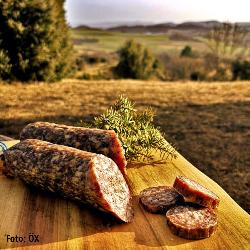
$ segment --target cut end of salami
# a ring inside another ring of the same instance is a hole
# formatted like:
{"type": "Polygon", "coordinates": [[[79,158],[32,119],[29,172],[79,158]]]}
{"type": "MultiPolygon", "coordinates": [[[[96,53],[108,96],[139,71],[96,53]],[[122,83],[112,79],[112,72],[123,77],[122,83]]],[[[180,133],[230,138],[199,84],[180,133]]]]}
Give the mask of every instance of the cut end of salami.
{"type": "Polygon", "coordinates": [[[127,184],[123,176],[118,167],[113,160],[103,155],[84,151],[61,145],[53,144],[48,142],[32,139],[28,139],[17,144],[4,153],[4,168],[6,176],[19,177],[27,183],[42,189],[57,193],[63,196],[80,202],[87,203],[101,210],[111,214],[125,222],[131,221],[133,217],[133,211],[131,201],[131,195],[127,184]]]}
{"type": "Polygon", "coordinates": [[[140,201],[146,210],[152,213],[166,213],[166,212],[170,207],[174,205],[179,201],[183,201],[183,197],[172,187],[166,186],[160,186],[156,187],[153,187],[145,189],[140,193],[140,201]]]}
{"type": "Polygon", "coordinates": [[[122,175],[114,161],[102,155],[98,155],[93,162],[94,166],[92,174],[94,179],[96,180],[96,191],[100,190],[102,199],[100,199],[101,203],[100,204],[105,210],[111,213],[115,216],[121,220],[125,222],[130,222],[133,218],[132,200],[128,186],[124,179],[123,175],[122,175]]]}
{"type": "Polygon", "coordinates": [[[212,210],[208,208],[200,207],[193,205],[185,205],[183,206],[177,206],[171,209],[166,213],[167,223],[172,233],[183,238],[194,240],[206,238],[210,237],[217,228],[217,217],[216,213],[212,210]]]}
{"type": "Polygon", "coordinates": [[[125,168],[127,164],[125,157],[123,148],[121,143],[115,132],[112,130],[104,130],[92,128],[87,128],[70,126],[57,124],[53,123],[43,122],[36,122],[27,125],[22,131],[20,135],[20,140],[31,139],[37,139],[47,141],[53,143],[67,146],[95,153],[102,154],[114,160],[117,165],[124,176],[125,176],[125,168]]]}
{"type": "Polygon", "coordinates": [[[173,187],[182,195],[184,196],[185,201],[194,203],[207,207],[214,208],[218,207],[220,200],[218,196],[211,191],[206,188],[193,180],[183,176],[177,176],[175,180],[173,187]]]}

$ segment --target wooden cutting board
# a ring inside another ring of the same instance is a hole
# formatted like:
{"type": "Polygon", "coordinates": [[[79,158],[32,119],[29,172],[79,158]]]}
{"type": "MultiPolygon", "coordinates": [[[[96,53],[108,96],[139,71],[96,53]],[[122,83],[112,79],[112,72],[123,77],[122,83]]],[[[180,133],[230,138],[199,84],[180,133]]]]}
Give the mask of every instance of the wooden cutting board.
{"type": "Polygon", "coordinates": [[[49,193],[44,193],[26,185],[18,179],[8,179],[0,173],[0,249],[65,249],[152,249],[186,249],[190,250],[217,249],[230,249],[237,250],[250,249],[250,216],[241,208],[235,202],[222,188],[178,154],[177,159],[162,162],[156,154],[156,161],[147,164],[143,163],[134,163],[128,165],[128,175],[133,194],[133,200],[135,211],[135,217],[132,223],[122,224],[105,214],[88,207],[57,197],[49,193]],[[220,197],[221,201],[218,209],[219,223],[217,231],[211,238],[195,241],[182,239],[172,234],[167,227],[164,215],[154,215],[145,211],[138,202],[138,195],[141,190],[148,187],[160,185],[172,185],[177,175],[184,175],[196,180],[213,191],[220,197]],[[24,238],[26,242],[10,242],[10,237],[16,236],[24,238]]]}

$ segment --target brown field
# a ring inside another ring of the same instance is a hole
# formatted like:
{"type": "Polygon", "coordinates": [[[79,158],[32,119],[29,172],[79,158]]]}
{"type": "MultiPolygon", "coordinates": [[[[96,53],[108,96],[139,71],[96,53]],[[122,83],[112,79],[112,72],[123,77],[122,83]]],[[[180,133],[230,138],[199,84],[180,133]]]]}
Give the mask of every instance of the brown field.
{"type": "Polygon", "coordinates": [[[69,124],[76,124],[80,119],[87,120],[98,114],[111,105],[120,94],[124,94],[136,102],[137,109],[142,109],[150,105],[157,111],[156,124],[161,126],[167,137],[168,141],[175,144],[178,150],[192,163],[222,186],[243,208],[249,212],[250,202],[249,180],[250,156],[249,152],[250,144],[250,82],[190,83],[173,82],[169,83],[149,81],[88,81],[66,80],[59,83],[50,84],[46,83],[22,84],[18,83],[12,84],[0,83],[0,133],[17,138],[22,127],[29,122],[40,120],[58,122],[69,124]]]}

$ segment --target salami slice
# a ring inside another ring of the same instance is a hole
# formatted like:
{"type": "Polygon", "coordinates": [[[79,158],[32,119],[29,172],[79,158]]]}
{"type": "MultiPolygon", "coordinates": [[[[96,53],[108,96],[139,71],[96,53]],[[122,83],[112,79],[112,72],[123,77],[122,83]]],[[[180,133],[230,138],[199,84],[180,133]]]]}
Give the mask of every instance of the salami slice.
{"type": "Polygon", "coordinates": [[[183,176],[176,177],[173,187],[180,193],[180,194],[184,196],[185,201],[190,202],[196,203],[203,206],[207,207],[214,208],[218,207],[220,200],[218,196],[211,191],[206,188],[193,180],[183,176]]]}
{"type": "Polygon", "coordinates": [[[140,201],[146,210],[152,213],[166,213],[167,210],[172,206],[176,204],[176,202],[184,200],[183,199],[183,198],[173,187],[165,186],[159,186],[157,187],[153,187],[145,189],[140,193],[140,201]]]}
{"type": "Polygon", "coordinates": [[[59,144],[72,147],[86,151],[102,154],[112,159],[118,166],[124,176],[125,176],[125,168],[127,163],[124,155],[124,151],[121,143],[116,134],[113,130],[104,130],[88,128],[68,126],[45,122],[36,122],[27,125],[22,131],[20,135],[20,140],[31,139],[37,139],[47,141],[52,143],[59,144]]]}
{"type": "Polygon", "coordinates": [[[34,139],[31,139],[22,141],[11,148],[3,154],[4,162],[4,173],[8,176],[13,177],[18,176],[27,183],[42,189],[57,193],[68,198],[92,205],[92,206],[115,216],[125,222],[131,221],[133,217],[133,212],[130,192],[127,184],[122,174],[113,160],[103,155],[83,151],[62,145],[58,145],[34,139]]]}
{"type": "Polygon", "coordinates": [[[200,207],[193,205],[186,205],[182,206],[177,206],[172,208],[166,213],[167,223],[172,233],[183,238],[195,240],[199,239],[208,238],[213,234],[217,227],[217,217],[216,213],[212,210],[208,208],[200,207]]]}

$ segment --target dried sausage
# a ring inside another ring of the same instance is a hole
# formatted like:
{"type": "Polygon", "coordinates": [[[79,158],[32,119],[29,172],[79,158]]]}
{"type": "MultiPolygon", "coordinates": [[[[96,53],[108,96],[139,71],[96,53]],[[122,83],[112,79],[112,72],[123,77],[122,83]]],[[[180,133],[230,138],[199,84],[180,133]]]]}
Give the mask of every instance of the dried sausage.
{"type": "Polygon", "coordinates": [[[12,177],[18,176],[27,183],[42,189],[57,193],[65,197],[85,203],[87,203],[99,209],[115,216],[125,222],[131,221],[133,217],[133,212],[130,192],[127,184],[122,174],[113,160],[103,155],[84,151],[66,146],[53,144],[48,142],[33,139],[29,139],[20,142],[8,150],[3,154],[4,162],[4,172],[7,176],[12,177]]]}
{"type": "Polygon", "coordinates": [[[195,205],[185,204],[187,205],[173,207],[166,213],[167,223],[172,233],[183,238],[195,240],[200,239],[207,238],[211,236],[217,227],[217,216],[215,212],[211,209],[195,205]]]}
{"type": "Polygon", "coordinates": [[[153,187],[145,189],[140,193],[140,201],[146,210],[147,210],[152,213],[166,213],[167,210],[172,206],[176,204],[176,202],[181,201],[183,200],[182,196],[172,187],[166,186],[160,186],[156,187],[153,187]]]}
{"type": "Polygon", "coordinates": [[[124,151],[121,143],[116,134],[114,130],[105,130],[89,128],[77,127],[55,124],[56,123],[40,122],[36,122],[27,125],[22,131],[20,137],[21,140],[30,139],[37,139],[47,141],[52,143],[59,144],[80,149],[86,151],[102,154],[112,159],[118,166],[124,176],[125,176],[125,168],[127,163],[124,155],[124,151]]]}
{"type": "Polygon", "coordinates": [[[218,196],[211,191],[206,188],[193,180],[183,176],[177,176],[175,180],[173,187],[182,195],[184,196],[185,201],[190,202],[191,202],[207,207],[214,208],[218,207],[220,200],[218,196]]]}

